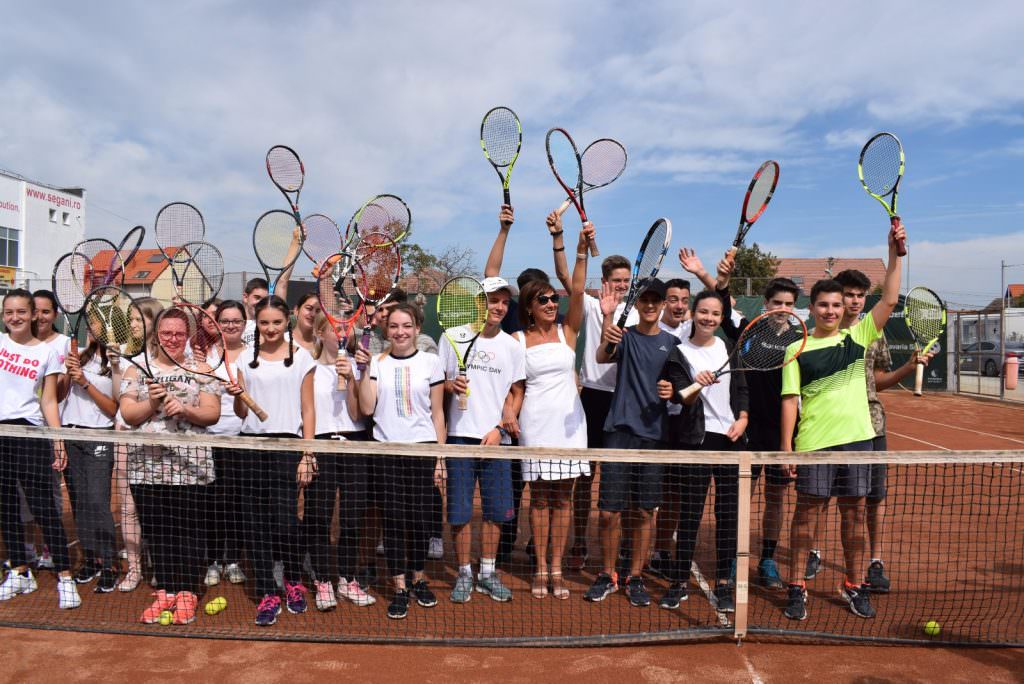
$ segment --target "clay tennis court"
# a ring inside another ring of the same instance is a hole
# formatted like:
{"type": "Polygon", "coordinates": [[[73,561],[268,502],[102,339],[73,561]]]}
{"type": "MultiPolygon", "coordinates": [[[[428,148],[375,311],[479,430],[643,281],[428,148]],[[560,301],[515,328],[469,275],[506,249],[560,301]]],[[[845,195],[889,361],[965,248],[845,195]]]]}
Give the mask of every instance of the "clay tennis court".
{"type": "MultiPolygon", "coordinates": [[[[534,681],[538,680],[637,681],[773,681],[827,678],[842,681],[1020,681],[1024,666],[1024,650],[845,644],[835,642],[787,643],[779,636],[751,635],[739,649],[729,638],[731,628],[718,626],[712,607],[695,591],[683,611],[627,610],[613,600],[591,606],[579,597],[593,575],[591,567],[571,581],[572,598],[565,602],[530,600],[525,577],[509,578],[517,599],[507,606],[480,599],[460,607],[443,600],[431,611],[411,610],[409,619],[398,624],[353,610],[282,617],[281,627],[303,621],[300,638],[340,629],[347,634],[401,638],[432,637],[431,630],[452,620],[471,626],[467,638],[501,637],[500,610],[514,609],[516,620],[529,618],[537,637],[588,633],[603,622],[613,634],[691,628],[721,631],[714,642],[587,648],[532,649],[503,647],[287,643],[96,634],[43,630],[4,630],[3,670],[11,680],[52,679],[57,652],[61,669],[71,681],[107,676],[147,679],[194,676],[268,682],[288,677],[334,676],[395,681],[534,681]]],[[[831,543],[822,547],[827,572],[809,584],[812,618],[799,629],[817,631],[841,623],[839,632],[887,638],[920,638],[919,617],[942,617],[945,632],[984,635],[991,630],[1020,630],[1020,567],[964,568],[961,576],[954,560],[928,558],[916,553],[904,554],[892,569],[893,584],[913,582],[914,591],[878,600],[879,620],[857,620],[830,596],[840,554],[834,526],[829,528],[831,543]],[[936,616],[933,593],[948,583],[985,592],[987,614],[936,616]]],[[[895,391],[885,395],[889,418],[889,442],[891,450],[1019,450],[1024,441],[1021,409],[998,403],[937,394],[916,400],[909,392],[895,391]]],[[[961,537],[957,543],[970,544],[968,512],[934,503],[943,479],[935,472],[919,473],[920,466],[913,466],[914,477],[891,478],[890,498],[913,495],[914,501],[928,501],[913,519],[902,516],[888,543],[897,546],[937,528],[961,537]]],[[[42,572],[40,591],[0,608],[0,620],[17,603],[19,617],[84,629],[82,610],[57,615],[52,606],[52,578],[42,572]]],[[[255,628],[236,628],[251,621],[252,605],[238,592],[223,615],[202,619],[194,633],[217,633],[211,622],[222,618],[233,627],[223,635],[256,636],[255,628]]],[[[781,616],[781,598],[751,589],[751,627],[792,629],[781,616]]],[[[1015,490],[999,491],[987,514],[1021,498],[1019,466],[994,473],[975,469],[985,478],[1018,483],[1015,490]]],[[[449,565],[429,569],[443,599],[452,579],[449,565]]],[[[1006,529],[1006,547],[1020,559],[1020,529],[1006,529]]],[[[140,611],[148,599],[139,591],[123,599],[140,611]]],[[[181,633],[154,626],[146,630],[161,635],[181,633]]],[[[710,540],[704,532],[698,547],[707,548],[710,540]]],[[[94,595],[83,591],[84,610],[94,595]]],[[[698,554],[698,563],[709,562],[706,555],[698,554]]],[[[653,596],[661,589],[652,581],[653,596]]]]}

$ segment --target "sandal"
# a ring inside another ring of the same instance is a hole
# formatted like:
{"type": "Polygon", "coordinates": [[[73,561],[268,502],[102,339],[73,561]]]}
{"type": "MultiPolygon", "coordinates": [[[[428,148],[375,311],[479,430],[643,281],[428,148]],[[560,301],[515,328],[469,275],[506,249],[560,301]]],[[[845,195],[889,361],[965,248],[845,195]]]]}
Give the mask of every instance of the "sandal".
{"type": "Polygon", "coordinates": [[[548,593],[547,582],[547,572],[537,572],[534,576],[531,588],[531,593],[534,598],[538,599],[542,599],[546,597],[548,593]]]}
{"type": "Polygon", "coordinates": [[[564,600],[569,598],[570,592],[568,588],[563,585],[563,573],[560,571],[555,571],[550,573],[552,588],[552,594],[555,598],[564,600]]]}

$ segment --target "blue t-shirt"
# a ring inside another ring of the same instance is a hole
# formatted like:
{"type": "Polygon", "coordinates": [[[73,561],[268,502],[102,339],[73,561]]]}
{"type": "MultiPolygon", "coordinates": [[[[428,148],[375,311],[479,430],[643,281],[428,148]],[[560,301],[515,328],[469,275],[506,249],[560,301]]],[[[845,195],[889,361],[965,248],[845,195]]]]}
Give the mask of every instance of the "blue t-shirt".
{"type": "Polygon", "coordinates": [[[678,338],[660,329],[656,335],[647,335],[637,332],[636,325],[625,329],[623,338],[617,347],[613,360],[617,364],[616,387],[604,428],[607,432],[624,430],[643,438],[661,441],[665,439],[667,403],[658,397],[657,383],[663,368],[672,350],[678,343],[678,338]]]}

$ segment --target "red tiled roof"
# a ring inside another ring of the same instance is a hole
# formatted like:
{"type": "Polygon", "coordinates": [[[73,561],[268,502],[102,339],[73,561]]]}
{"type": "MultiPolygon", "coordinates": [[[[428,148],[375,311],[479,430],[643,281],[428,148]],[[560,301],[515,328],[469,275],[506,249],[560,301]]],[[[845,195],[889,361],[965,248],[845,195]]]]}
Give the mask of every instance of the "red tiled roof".
{"type": "MultiPolygon", "coordinates": [[[[152,285],[159,277],[167,267],[168,263],[159,249],[140,249],[126,265],[124,281],[125,285],[152,285]],[[143,272],[147,275],[140,276],[143,272]]],[[[97,270],[104,271],[109,270],[114,254],[112,250],[105,250],[100,252],[93,258],[92,263],[97,270]]],[[[178,248],[168,248],[172,257],[178,248]]]]}
{"type": "MultiPolygon", "coordinates": [[[[828,277],[825,269],[829,269],[827,258],[779,258],[776,276],[790,278],[807,291],[818,280],[828,277]]],[[[885,262],[879,258],[860,259],[856,258],[836,258],[831,267],[830,272],[834,275],[844,270],[851,269],[862,271],[869,279],[873,287],[881,284],[885,276],[885,262]]]]}
{"type": "Polygon", "coordinates": [[[1007,286],[1007,295],[1011,298],[1016,298],[1024,296],[1024,284],[1011,284],[1007,286]]]}

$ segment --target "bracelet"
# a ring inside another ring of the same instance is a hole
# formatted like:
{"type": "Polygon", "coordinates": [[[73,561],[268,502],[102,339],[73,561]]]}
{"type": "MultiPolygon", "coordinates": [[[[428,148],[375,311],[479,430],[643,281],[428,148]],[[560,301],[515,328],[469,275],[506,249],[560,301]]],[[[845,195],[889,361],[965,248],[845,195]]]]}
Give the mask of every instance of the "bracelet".
{"type": "Polygon", "coordinates": [[[565,247],[564,246],[562,247],[554,247],[552,248],[553,252],[563,252],[565,251],[565,247]]]}
{"type": "Polygon", "coordinates": [[[576,254],[577,260],[586,260],[588,256],[586,253],[579,252],[576,254]]]}
{"type": "Polygon", "coordinates": [[[563,235],[564,231],[564,229],[556,232],[550,232],[550,236],[553,238],[563,235]]]}

